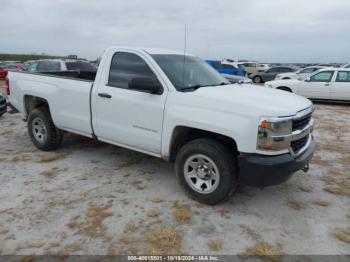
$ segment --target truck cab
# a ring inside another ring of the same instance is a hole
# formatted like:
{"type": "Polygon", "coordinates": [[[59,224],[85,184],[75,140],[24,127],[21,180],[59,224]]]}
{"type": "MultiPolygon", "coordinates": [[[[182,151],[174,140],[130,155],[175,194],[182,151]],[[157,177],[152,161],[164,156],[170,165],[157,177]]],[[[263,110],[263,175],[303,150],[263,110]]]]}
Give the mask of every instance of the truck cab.
{"type": "Polygon", "coordinates": [[[28,123],[29,135],[35,146],[42,150],[54,150],[59,146],[65,132],[71,132],[161,158],[174,164],[177,177],[188,194],[196,200],[209,204],[215,204],[228,199],[240,183],[244,183],[261,187],[282,183],[298,170],[306,169],[315,149],[315,145],[312,133],[312,121],[313,105],[308,99],[286,92],[247,85],[232,85],[213,68],[199,58],[191,54],[165,49],[122,47],[112,47],[105,50],[94,81],[82,75],[75,76],[70,74],[9,73],[8,90],[11,104],[23,114],[28,123]]]}

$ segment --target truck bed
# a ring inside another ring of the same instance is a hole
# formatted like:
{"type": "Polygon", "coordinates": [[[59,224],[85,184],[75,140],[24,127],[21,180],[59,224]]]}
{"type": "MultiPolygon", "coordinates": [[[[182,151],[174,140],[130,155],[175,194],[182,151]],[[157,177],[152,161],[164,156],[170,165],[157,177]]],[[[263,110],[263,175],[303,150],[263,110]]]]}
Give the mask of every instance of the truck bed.
{"type": "Polygon", "coordinates": [[[98,72],[88,71],[83,71],[77,70],[79,71],[65,71],[49,72],[45,72],[35,73],[38,74],[43,74],[51,76],[64,77],[70,78],[78,80],[82,80],[93,81],[95,80],[96,74],[98,72]]]}
{"type": "Polygon", "coordinates": [[[19,73],[37,75],[42,75],[56,77],[68,78],[71,79],[89,81],[94,81],[96,76],[97,72],[89,71],[71,70],[73,71],[60,71],[40,72],[17,72],[19,73]]]}
{"type": "Polygon", "coordinates": [[[90,106],[90,93],[94,81],[87,78],[94,78],[91,72],[87,73],[72,71],[66,71],[64,72],[29,73],[27,72],[10,72],[9,77],[11,80],[10,87],[11,85],[10,103],[19,111],[26,116],[28,111],[25,107],[25,102],[28,97],[39,97],[47,101],[50,107],[51,115],[54,122],[58,128],[91,137],[92,131],[90,120],[91,115],[90,106]]]}

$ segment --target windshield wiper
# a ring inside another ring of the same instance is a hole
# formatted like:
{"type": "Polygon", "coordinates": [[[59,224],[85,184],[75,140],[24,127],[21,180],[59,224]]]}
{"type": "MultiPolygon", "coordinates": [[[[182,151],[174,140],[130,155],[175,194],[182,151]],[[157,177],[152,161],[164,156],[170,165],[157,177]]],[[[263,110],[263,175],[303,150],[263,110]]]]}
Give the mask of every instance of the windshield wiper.
{"type": "Polygon", "coordinates": [[[204,87],[206,86],[200,85],[195,85],[193,86],[185,87],[180,90],[183,92],[190,91],[194,91],[198,89],[199,88],[204,87]]]}
{"type": "Polygon", "coordinates": [[[212,86],[219,86],[230,85],[230,83],[224,82],[219,83],[221,84],[207,85],[199,85],[189,86],[181,88],[181,92],[194,91],[196,91],[198,88],[212,86]]]}
{"type": "Polygon", "coordinates": [[[222,82],[218,84],[206,85],[196,85],[182,88],[181,91],[184,92],[190,91],[194,91],[202,87],[217,86],[227,85],[231,84],[226,82],[222,82]]]}

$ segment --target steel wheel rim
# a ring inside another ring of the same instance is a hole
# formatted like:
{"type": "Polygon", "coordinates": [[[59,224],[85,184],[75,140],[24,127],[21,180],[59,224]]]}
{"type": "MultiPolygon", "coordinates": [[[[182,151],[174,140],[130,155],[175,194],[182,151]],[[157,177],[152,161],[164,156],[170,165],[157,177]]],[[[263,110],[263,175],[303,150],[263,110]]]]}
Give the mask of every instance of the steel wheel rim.
{"type": "Polygon", "coordinates": [[[32,125],[32,129],[34,137],[38,142],[43,143],[44,143],[45,139],[46,139],[47,133],[46,127],[43,120],[40,118],[37,117],[33,120],[32,125]]]}
{"type": "Polygon", "coordinates": [[[185,162],[184,167],[184,173],[185,179],[188,185],[195,191],[202,194],[207,194],[211,193],[216,190],[219,184],[220,180],[220,174],[218,169],[215,163],[212,159],[207,156],[200,154],[190,156],[185,162]]]}

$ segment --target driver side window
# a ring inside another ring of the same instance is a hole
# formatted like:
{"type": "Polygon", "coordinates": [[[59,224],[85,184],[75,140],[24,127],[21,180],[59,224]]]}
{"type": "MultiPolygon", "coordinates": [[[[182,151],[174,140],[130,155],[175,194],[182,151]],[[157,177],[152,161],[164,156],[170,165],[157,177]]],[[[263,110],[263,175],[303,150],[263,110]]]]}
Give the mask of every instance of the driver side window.
{"type": "Polygon", "coordinates": [[[156,82],[157,78],[146,62],[142,58],[137,55],[132,53],[122,52],[118,52],[114,54],[111,63],[109,77],[108,82],[108,86],[114,87],[118,88],[129,89],[129,85],[130,81],[134,78],[143,77],[151,79],[156,82]]]}
{"type": "Polygon", "coordinates": [[[332,71],[322,71],[324,72],[320,72],[314,75],[310,78],[310,82],[330,82],[333,76],[334,72],[332,71]]]}

